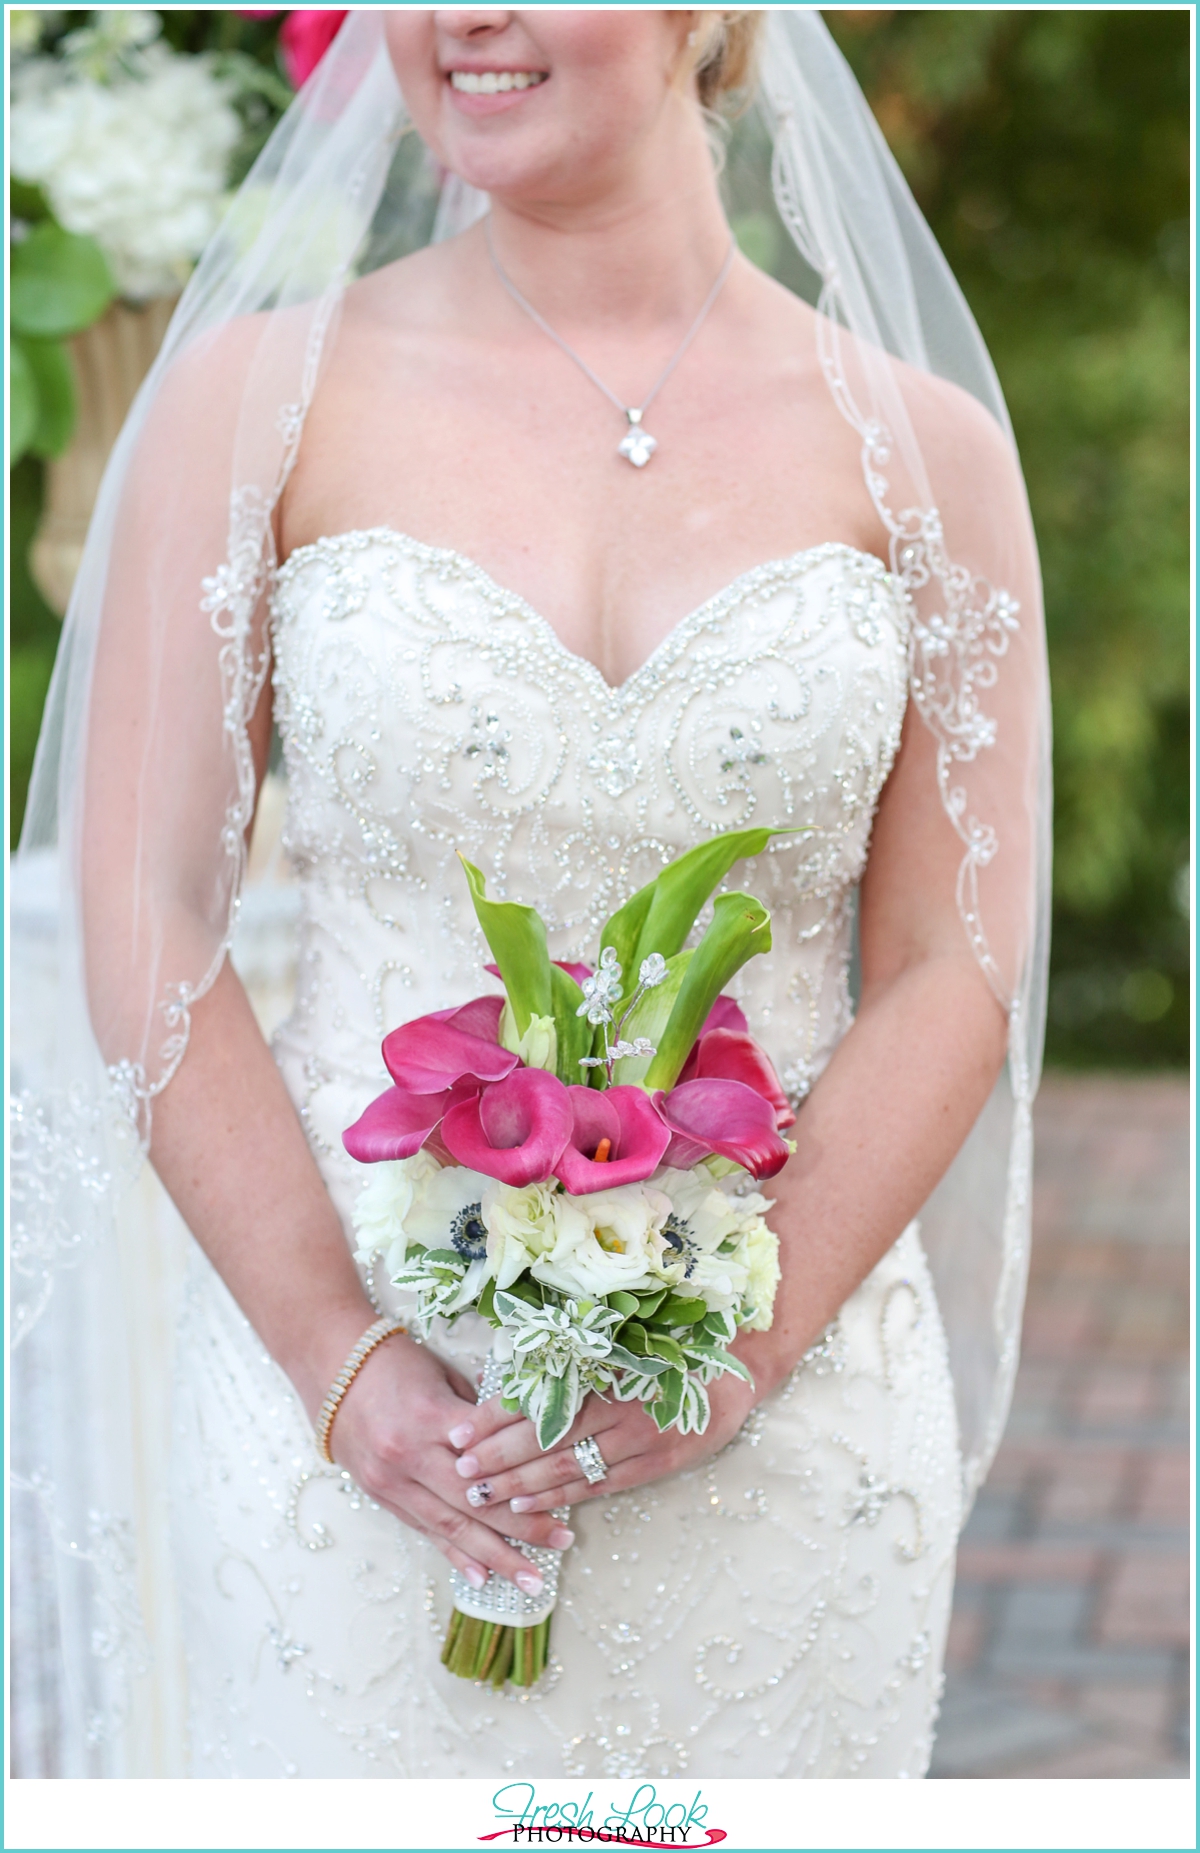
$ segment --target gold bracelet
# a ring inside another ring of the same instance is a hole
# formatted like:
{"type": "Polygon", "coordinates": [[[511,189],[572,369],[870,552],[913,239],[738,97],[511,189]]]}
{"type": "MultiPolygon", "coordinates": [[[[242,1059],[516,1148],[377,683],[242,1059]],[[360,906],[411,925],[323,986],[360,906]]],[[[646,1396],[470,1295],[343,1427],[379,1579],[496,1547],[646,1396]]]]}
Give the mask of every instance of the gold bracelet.
{"type": "Polygon", "coordinates": [[[368,1357],[381,1344],[393,1335],[406,1333],[407,1329],[400,1320],[386,1316],[375,1321],[360,1338],[332,1383],[317,1415],[315,1433],[318,1452],[329,1464],[335,1464],[330,1449],[330,1436],[335,1418],[346,1393],[368,1357]]]}

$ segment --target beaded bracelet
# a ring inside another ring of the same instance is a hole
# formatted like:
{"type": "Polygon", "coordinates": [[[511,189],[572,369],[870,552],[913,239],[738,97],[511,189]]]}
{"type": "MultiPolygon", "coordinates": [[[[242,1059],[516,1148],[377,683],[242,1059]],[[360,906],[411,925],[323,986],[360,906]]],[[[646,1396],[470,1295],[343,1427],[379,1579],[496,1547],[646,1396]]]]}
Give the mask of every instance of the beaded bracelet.
{"type": "Polygon", "coordinates": [[[406,1333],[407,1328],[397,1319],[386,1316],[375,1321],[360,1338],[332,1383],[317,1415],[315,1433],[318,1452],[329,1464],[334,1464],[329,1444],[334,1420],[347,1391],[370,1354],[390,1336],[406,1333]]]}

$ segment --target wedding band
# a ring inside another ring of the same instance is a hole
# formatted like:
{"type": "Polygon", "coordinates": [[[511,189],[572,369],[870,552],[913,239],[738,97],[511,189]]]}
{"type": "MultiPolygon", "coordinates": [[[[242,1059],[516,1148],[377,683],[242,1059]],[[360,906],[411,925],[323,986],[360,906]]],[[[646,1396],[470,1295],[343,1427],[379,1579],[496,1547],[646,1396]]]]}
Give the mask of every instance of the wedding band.
{"type": "Polygon", "coordinates": [[[582,1439],[574,1444],[573,1452],[584,1476],[589,1484],[595,1484],[605,1479],[608,1470],[596,1440],[590,1436],[582,1439]]]}

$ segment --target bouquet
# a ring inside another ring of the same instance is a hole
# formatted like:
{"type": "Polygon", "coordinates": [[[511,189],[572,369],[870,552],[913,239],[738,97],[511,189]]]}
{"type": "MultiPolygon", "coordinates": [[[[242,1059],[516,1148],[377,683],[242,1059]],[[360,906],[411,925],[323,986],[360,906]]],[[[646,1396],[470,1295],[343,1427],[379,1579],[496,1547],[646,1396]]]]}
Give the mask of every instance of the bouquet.
{"type": "MultiPolygon", "coordinates": [[[[641,1402],[658,1428],[702,1433],[710,1417],[706,1386],[726,1372],[750,1376],[729,1348],[739,1329],[768,1329],[779,1275],[777,1239],[763,1218],[771,1205],[752,1185],[780,1170],[792,1148],[781,1134],[795,1119],[773,1068],[724,985],[752,956],[771,948],[769,914],[750,894],[721,893],[697,945],[685,947],[699,914],[737,858],[758,854],[777,831],[764,828],[723,833],[682,855],[628,901],[603,928],[596,966],[551,961],[543,921],[533,908],[487,899],[482,873],[463,860],[472,900],[505,991],[405,1023],[384,1039],[383,1058],[393,1083],[343,1136],[349,1154],[374,1168],[354,1211],[360,1262],[381,1258],[394,1285],[413,1291],[418,1329],[473,1309],[495,1329],[481,1390],[528,1416],[544,1450],[563,1439],[589,1393],[641,1402]]],[[[453,1572],[455,1606],[443,1662],[466,1677],[531,1685],[544,1667],[559,1553],[520,1544],[544,1576],[544,1594],[533,1599],[494,1573],[481,1592],[453,1572]]]]}

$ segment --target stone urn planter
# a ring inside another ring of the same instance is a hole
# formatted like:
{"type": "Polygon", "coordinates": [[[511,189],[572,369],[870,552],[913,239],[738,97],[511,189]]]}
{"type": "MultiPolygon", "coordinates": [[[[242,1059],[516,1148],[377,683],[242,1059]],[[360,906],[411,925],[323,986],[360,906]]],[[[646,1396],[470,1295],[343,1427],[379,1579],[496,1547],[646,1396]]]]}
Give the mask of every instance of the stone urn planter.
{"type": "Polygon", "coordinates": [[[75,432],[67,451],[46,465],[44,508],[29,560],[36,583],[53,609],[64,613],[81,557],[88,524],[105,465],[134,397],[159,350],[177,298],[160,298],[140,307],[117,301],[99,320],[70,341],[78,394],[78,414],[75,432]]]}

